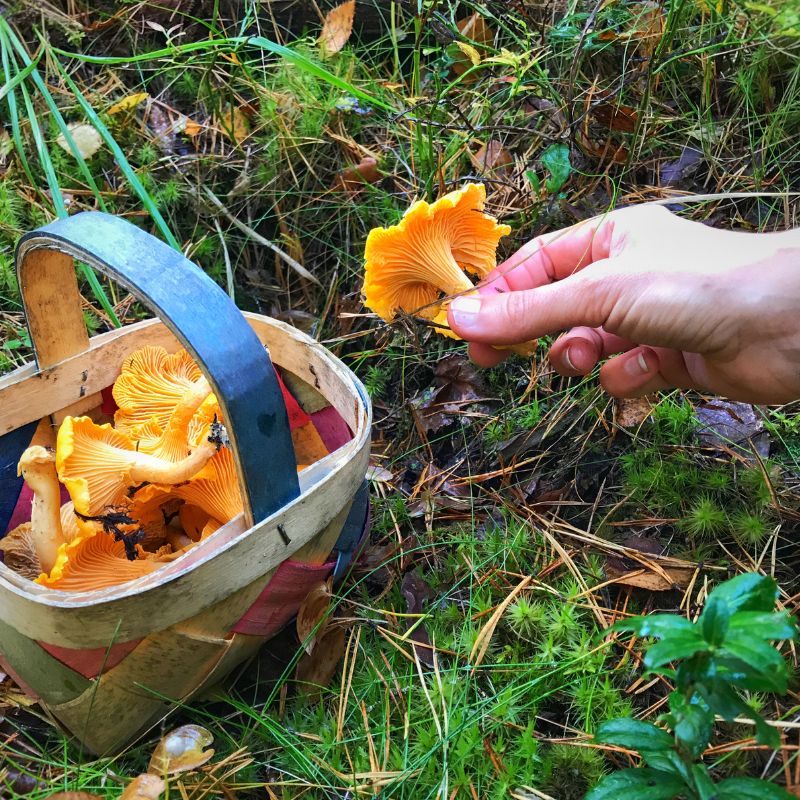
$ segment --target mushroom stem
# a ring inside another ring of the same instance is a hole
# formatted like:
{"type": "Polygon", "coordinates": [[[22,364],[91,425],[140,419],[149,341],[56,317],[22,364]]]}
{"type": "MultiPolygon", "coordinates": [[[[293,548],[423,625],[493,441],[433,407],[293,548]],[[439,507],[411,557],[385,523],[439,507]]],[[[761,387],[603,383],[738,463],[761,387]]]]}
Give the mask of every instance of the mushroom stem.
{"type": "Polygon", "coordinates": [[[18,464],[18,475],[22,476],[33,492],[33,500],[31,514],[31,531],[35,549],[43,571],[49,572],[56,560],[58,549],[65,540],[61,523],[60,487],[56,471],[55,453],[35,444],[23,453],[18,464]]]}
{"type": "Polygon", "coordinates": [[[157,483],[174,485],[187,481],[199,472],[218,449],[217,445],[206,440],[199,444],[190,455],[178,462],[170,462],[141,452],[133,459],[128,472],[130,482],[134,484],[146,483],[157,483]]]}

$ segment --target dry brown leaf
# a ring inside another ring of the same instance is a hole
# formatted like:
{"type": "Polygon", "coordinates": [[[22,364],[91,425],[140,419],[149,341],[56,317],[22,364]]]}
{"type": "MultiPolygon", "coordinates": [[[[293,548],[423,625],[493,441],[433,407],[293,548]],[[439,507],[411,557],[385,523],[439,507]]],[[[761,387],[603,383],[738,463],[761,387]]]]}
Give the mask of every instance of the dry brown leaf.
{"type": "Polygon", "coordinates": [[[321,34],[318,41],[323,54],[331,54],[339,52],[349,40],[352,32],[355,9],[355,0],[348,0],[330,10],[326,16],[321,34]]]}
{"type": "Polygon", "coordinates": [[[119,800],[156,800],[166,790],[166,785],[163,779],[153,774],[141,774],[128,785],[120,796],[119,800]]]}
{"type": "Polygon", "coordinates": [[[319,640],[312,654],[303,653],[298,663],[295,675],[298,691],[310,701],[314,701],[320,698],[322,690],[329,685],[344,654],[346,637],[344,629],[337,625],[329,628],[319,640]]]}
{"type": "Polygon", "coordinates": [[[485,144],[483,144],[475,154],[470,153],[471,160],[476,169],[482,174],[492,173],[496,175],[500,175],[507,174],[513,164],[513,158],[511,155],[498,140],[492,139],[485,144]]]}
{"type": "Polygon", "coordinates": [[[371,156],[364,156],[358,164],[340,171],[336,177],[335,186],[340,189],[352,194],[363,188],[364,184],[369,183],[375,183],[382,177],[377,167],[377,160],[371,156]]]}
{"type": "Polygon", "coordinates": [[[206,763],[214,754],[214,749],[204,749],[213,743],[213,737],[207,729],[196,725],[184,725],[163,736],[153,753],[148,768],[148,773],[158,776],[171,775],[196,769],[206,763]]]}
{"type": "Polygon", "coordinates": [[[609,554],[606,558],[605,570],[607,578],[620,584],[652,591],[665,591],[677,588],[685,589],[689,584],[696,570],[696,566],[688,562],[682,562],[663,556],[663,545],[657,538],[633,535],[626,538],[622,543],[628,550],[628,554],[622,553],[609,554]]]}
{"type": "Polygon", "coordinates": [[[649,396],[638,398],[623,398],[614,400],[614,416],[616,424],[624,428],[629,428],[638,427],[651,415],[653,408],[653,398],[649,396]]]}
{"type": "Polygon", "coordinates": [[[636,109],[630,106],[614,103],[602,103],[592,108],[592,116],[598,123],[612,130],[630,133],[634,132],[638,117],[638,113],[636,109]]]}
{"type": "Polygon", "coordinates": [[[309,591],[298,612],[296,623],[297,635],[306,652],[311,655],[317,640],[323,637],[326,625],[323,621],[326,617],[330,608],[332,596],[330,581],[320,583],[309,591]],[[314,631],[321,622],[321,627],[314,631]]]}
{"type": "MultiPolygon", "coordinates": [[[[99,150],[103,143],[101,136],[98,132],[92,125],[84,123],[72,123],[67,126],[70,136],[74,142],[77,149],[84,159],[89,159],[99,150]]],[[[74,155],[65,135],[61,132],[55,141],[67,152],[74,155]]]]}
{"type": "Polygon", "coordinates": [[[60,792],[49,795],[44,798],[44,800],[95,800],[103,796],[77,791],[68,791],[66,792],[60,792]]]}
{"type": "Polygon", "coordinates": [[[664,572],[668,578],[649,569],[642,567],[632,570],[620,570],[609,562],[606,565],[606,575],[609,580],[614,580],[615,583],[651,591],[667,591],[677,588],[684,589],[688,586],[695,571],[693,568],[664,567],[664,572]]]}

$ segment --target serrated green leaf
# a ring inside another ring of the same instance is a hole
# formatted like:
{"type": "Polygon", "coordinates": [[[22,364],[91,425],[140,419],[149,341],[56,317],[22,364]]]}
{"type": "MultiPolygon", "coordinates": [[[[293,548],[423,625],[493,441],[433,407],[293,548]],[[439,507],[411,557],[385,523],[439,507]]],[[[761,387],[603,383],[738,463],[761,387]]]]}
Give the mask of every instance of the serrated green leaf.
{"type": "Polygon", "coordinates": [[[711,595],[706,603],[698,622],[705,640],[713,645],[720,645],[725,639],[731,617],[731,613],[728,605],[725,601],[711,595]]]}
{"type": "Polygon", "coordinates": [[[700,652],[706,651],[709,645],[696,630],[692,629],[686,631],[676,632],[666,637],[649,648],[644,658],[644,665],[649,669],[655,669],[670,662],[691,657],[700,652]]]}
{"type": "Polygon", "coordinates": [[[638,752],[671,750],[674,744],[673,738],[665,731],[648,722],[629,718],[618,718],[602,723],[598,728],[594,738],[599,743],[610,744],[632,749],[638,752]]]}
{"type": "Polygon", "coordinates": [[[781,787],[765,781],[752,778],[729,778],[716,785],[716,800],[793,800],[793,796],[781,787]]]}
{"type": "Polygon", "coordinates": [[[796,626],[787,612],[768,613],[751,611],[739,611],[731,617],[729,627],[730,633],[753,636],[768,640],[781,640],[796,639],[798,631],[796,626]]]}
{"type": "Polygon", "coordinates": [[[746,611],[769,612],[773,610],[778,596],[778,590],[776,582],[772,578],[755,573],[744,573],[725,582],[712,591],[707,602],[713,598],[726,603],[732,613],[739,611],[746,611]]]}
{"type": "Polygon", "coordinates": [[[672,774],[648,768],[622,770],[607,776],[601,780],[599,784],[586,795],[585,800],[673,800],[680,793],[686,790],[686,786],[682,781],[672,774]]]}

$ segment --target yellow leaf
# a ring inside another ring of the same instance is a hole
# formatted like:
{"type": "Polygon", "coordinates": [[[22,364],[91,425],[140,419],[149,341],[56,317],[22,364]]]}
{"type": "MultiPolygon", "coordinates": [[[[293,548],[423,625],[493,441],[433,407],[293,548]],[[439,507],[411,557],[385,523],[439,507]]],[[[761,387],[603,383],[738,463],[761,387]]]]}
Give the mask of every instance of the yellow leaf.
{"type": "Polygon", "coordinates": [[[459,49],[466,55],[474,66],[480,65],[481,57],[477,49],[471,45],[457,40],[456,44],[459,49]]]}
{"type": "Polygon", "coordinates": [[[250,126],[248,118],[240,108],[226,106],[221,116],[217,121],[220,128],[227,137],[238,144],[242,144],[250,135],[250,126]]]}
{"type": "MultiPolygon", "coordinates": [[[[102,145],[102,138],[95,128],[91,125],[84,123],[72,123],[67,126],[70,136],[81,156],[85,159],[89,159],[99,150],[102,145]]],[[[64,150],[74,156],[74,154],[63,132],[57,137],[56,141],[64,150]]]]}
{"type": "Polygon", "coordinates": [[[326,16],[319,40],[320,47],[324,53],[329,54],[339,52],[348,41],[352,32],[355,9],[355,0],[348,0],[330,10],[326,16]]]}
{"type": "Polygon", "coordinates": [[[109,108],[108,113],[111,115],[124,111],[132,109],[139,105],[149,97],[149,93],[143,92],[130,95],[117,102],[109,108]]]}

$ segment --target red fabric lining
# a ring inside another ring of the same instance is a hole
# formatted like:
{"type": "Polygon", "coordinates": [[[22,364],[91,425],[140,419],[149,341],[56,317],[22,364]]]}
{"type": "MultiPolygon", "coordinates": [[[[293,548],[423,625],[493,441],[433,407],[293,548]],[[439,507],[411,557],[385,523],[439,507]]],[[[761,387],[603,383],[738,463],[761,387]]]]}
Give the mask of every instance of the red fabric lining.
{"type": "Polygon", "coordinates": [[[318,583],[325,580],[332,572],[335,562],[331,561],[321,565],[312,565],[290,560],[286,560],[279,566],[267,585],[253,604],[232,629],[232,633],[241,633],[269,638],[274,635],[295,617],[308,592],[318,583]]]}
{"type": "Polygon", "coordinates": [[[103,672],[108,672],[117,665],[135,649],[142,640],[138,639],[128,642],[118,643],[108,648],[78,649],[66,648],[41,642],[37,642],[42,648],[61,663],[90,680],[97,677],[103,672]]]}

